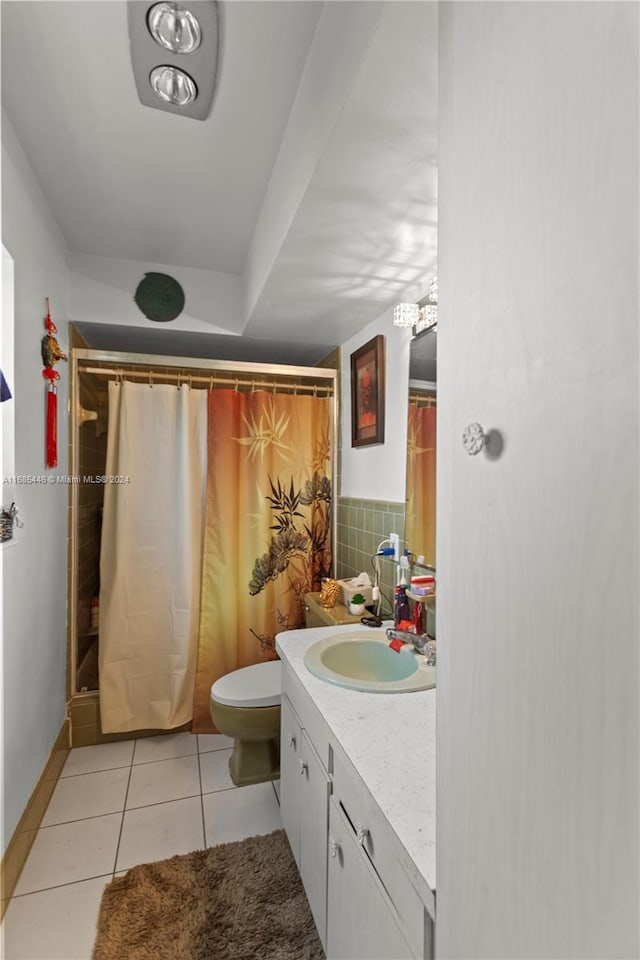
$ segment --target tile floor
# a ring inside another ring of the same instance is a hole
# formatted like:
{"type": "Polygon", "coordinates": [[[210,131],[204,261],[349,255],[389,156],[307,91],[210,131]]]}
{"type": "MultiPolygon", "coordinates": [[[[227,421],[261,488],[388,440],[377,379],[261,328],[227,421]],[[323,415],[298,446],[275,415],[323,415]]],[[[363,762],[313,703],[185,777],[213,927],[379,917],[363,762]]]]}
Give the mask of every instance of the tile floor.
{"type": "Polygon", "coordinates": [[[73,749],[70,753],[5,914],[0,937],[0,955],[7,960],[90,960],[101,896],[105,885],[116,875],[137,864],[272,831],[281,827],[277,791],[279,784],[264,783],[236,789],[229,776],[228,765],[232,741],[223,735],[176,734],[73,749]]]}

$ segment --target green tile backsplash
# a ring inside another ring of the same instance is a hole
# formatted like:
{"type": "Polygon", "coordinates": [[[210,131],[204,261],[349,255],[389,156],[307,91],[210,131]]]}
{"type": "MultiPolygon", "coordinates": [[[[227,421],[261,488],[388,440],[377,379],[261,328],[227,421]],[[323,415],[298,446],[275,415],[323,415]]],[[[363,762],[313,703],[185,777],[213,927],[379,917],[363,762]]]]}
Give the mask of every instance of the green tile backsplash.
{"type": "MultiPolygon", "coordinates": [[[[399,534],[401,552],[404,548],[405,503],[344,497],[338,497],[337,505],[336,576],[340,579],[354,576],[366,570],[373,580],[371,558],[381,541],[387,538],[392,531],[399,534]]],[[[380,558],[381,588],[383,603],[383,613],[391,610],[396,574],[395,563],[385,558],[380,558]]]]}

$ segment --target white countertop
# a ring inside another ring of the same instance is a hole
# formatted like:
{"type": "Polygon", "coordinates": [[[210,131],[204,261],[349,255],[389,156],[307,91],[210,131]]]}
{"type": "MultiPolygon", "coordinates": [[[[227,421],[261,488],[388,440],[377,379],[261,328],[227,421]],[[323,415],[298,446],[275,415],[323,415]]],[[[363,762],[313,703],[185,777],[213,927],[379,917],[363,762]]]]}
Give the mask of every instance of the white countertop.
{"type": "Polygon", "coordinates": [[[340,633],[363,632],[362,625],[297,629],[276,636],[276,648],[282,660],[290,666],[323,716],[328,726],[361,778],[429,888],[435,891],[435,721],[436,689],[400,694],[381,694],[365,693],[334,685],[314,677],[303,664],[304,654],[310,645],[320,639],[340,633]]]}

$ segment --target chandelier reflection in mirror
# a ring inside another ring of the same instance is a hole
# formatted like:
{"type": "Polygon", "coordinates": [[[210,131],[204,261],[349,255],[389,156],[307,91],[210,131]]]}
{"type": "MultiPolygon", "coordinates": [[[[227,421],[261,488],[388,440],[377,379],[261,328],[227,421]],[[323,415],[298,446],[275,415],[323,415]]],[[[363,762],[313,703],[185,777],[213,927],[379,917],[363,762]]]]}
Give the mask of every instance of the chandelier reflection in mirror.
{"type": "Polygon", "coordinates": [[[400,327],[414,327],[414,335],[436,327],[438,320],[438,281],[436,276],[431,280],[428,297],[417,303],[400,303],[395,306],[393,316],[394,325],[400,327]]]}
{"type": "Polygon", "coordinates": [[[195,119],[206,119],[210,111],[215,86],[218,54],[218,10],[215,0],[183,0],[179,3],[162,1],[150,4],[141,0],[128,0],[128,17],[131,57],[136,87],[140,101],[146,106],[171,112],[195,119]]]}

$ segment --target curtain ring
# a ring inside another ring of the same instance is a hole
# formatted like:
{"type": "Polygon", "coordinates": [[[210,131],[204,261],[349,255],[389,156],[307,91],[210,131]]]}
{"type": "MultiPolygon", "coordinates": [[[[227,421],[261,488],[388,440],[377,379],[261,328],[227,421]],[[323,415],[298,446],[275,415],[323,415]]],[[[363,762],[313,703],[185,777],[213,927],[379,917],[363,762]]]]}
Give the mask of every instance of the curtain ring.
{"type": "Polygon", "coordinates": [[[189,389],[192,389],[193,376],[191,373],[188,378],[188,383],[189,389]]]}
{"type": "Polygon", "coordinates": [[[313,392],[314,398],[317,398],[317,384],[314,384],[313,392]]]}
{"type": "Polygon", "coordinates": [[[275,395],[276,391],[276,384],[274,380],[273,385],[273,395],[275,395]]]}
{"type": "Polygon", "coordinates": [[[252,386],[251,393],[254,394],[255,394],[256,388],[256,384],[255,380],[253,381],[252,382],[252,386]]]}
{"type": "Polygon", "coordinates": [[[235,389],[234,387],[236,394],[238,391],[238,379],[236,376],[235,383],[235,389]]]}
{"type": "Polygon", "coordinates": [[[210,391],[213,391],[214,387],[214,379],[213,374],[210,378],[210,388],[209,386],[210,391]]]}
{"type": "Polygon", "coordinates": [[[294,385],[294,396],[297,396],[298,385],[297,381],[294,385]]]}
{"type": "Polygon", "coordinates": [[[152,388],[153,386],[152,374],[152,370],[150,368],[148,372],[149,380],[149,387],[152,388]]]}

